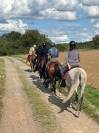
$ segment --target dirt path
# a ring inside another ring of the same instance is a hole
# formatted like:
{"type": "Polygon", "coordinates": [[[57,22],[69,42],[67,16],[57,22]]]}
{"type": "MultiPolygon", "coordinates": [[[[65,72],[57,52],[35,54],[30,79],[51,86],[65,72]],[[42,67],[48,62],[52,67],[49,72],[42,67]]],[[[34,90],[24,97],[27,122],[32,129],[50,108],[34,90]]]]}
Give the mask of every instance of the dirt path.
{"type": "Polygon", "coordinates": [[[12,62],[10,62],[6,57],[5,62],[6,69],[5,67],[6,73],[6,83],[5,85],[6,89],[5,94],[3,101],[4,106],[3,109],[3,113],[2,120],[0,126],[0,133],[39,133],[39,128],[32,119],[32,112],[30,106],[27,101],[27,98],[24,93],[22,89],[22,85],[20,80],[18,76],[18,74],[12,62]]]}
{"type": "Polygon", "coordinates": [[[39,91],[42,98],[46,103],[47,104],[51,107],[51,109],[55,115],[56,117],[56,121],[57,121],[60,123],[58,124],[61,129],[61,133],[99,133],[99,125],[97,125],[97,123],[90,118],[84,113],[81,113],[80,118],[75,118],[73,114],[73,111],[70,109],[68,109],[68,111],[63,108],[63,104],[64,98],[62,97],[55,97],[51,95],[50,94],[48,89],[44,89],[44,87],[42,85],[41,81],[35,80],[37,79],[36,76],[39,76],[37,74],[26,71],[30,68],[28,66],[21,62],[17,60],[14,60],[16,65],[25,73],[29,81],[31,81],[33,84],[33,86],[36,86],[39,91]]]}

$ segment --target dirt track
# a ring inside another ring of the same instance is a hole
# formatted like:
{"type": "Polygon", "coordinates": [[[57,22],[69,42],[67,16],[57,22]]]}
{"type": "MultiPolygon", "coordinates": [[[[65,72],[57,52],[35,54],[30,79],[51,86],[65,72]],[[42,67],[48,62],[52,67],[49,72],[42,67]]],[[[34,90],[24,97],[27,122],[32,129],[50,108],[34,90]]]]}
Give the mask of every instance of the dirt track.
{"type": "Polygon", "coordinates": [[[22,90],[22,85],[17,72],[14,66],[15,65],[22,71],[24,72],[27,77],[27,81],[28,80],[32,83],[37,84],[32,86],[36,86],[39,91],[41,97],[44,102],[48,105],[49,105],[51,110],[54,114],[58,123],[59,127],[61,130],[61,132],[56,129],[56,132],[54,133],[98,133],[99,131],[99,126],[93,120],[83,113],[82,112],[80,118],[75,118],[73,114],[73,110],[70,109],[66,110],[63,107],[63,102],[64,100],[62,96],[60,97],[58,97],[50,95],[49,90],[45,90],[42,85],[41,81],[35,81],[37,80],[33,77],[38,76],[33,73],[32,73],[25,71],[29,69],[29,67],[28,66],[19,61],[14,59],[14,64],[8,60],[6,58],[6,91],[4,99],[4,109],[1,126],[0,131],[0,133],[39,133],[40,131],[39,129],[37,124],[31,119],[32,117],[31,109],[28,103],[27,98],[22,90]]]}
{"type": "Polygon", "coordinates": [[[5,95],[3,101],[4,106],[3,111],[2,121],[0,125],[0,133],[39,133],[39,129],[32,119],[32,112],[26,97],[22,89],[22,85],[20,80],[18,76],[18,74],[12,62],[11,62],[7,59],[5,59],[5,63],[6,69],[5,67],[6,73],[6,82],[5,86],[6,88],[5,95]]]}

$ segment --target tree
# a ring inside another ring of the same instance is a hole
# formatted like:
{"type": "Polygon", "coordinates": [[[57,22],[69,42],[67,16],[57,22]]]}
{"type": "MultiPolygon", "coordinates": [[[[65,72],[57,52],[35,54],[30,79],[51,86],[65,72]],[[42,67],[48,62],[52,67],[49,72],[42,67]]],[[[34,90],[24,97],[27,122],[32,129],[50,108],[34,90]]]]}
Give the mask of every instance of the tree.
{"type": "Polygon", "coordinates": [[[96,35],[93,39],[94,46],[95,48],[99,48],[99,35],[96,35]]]}

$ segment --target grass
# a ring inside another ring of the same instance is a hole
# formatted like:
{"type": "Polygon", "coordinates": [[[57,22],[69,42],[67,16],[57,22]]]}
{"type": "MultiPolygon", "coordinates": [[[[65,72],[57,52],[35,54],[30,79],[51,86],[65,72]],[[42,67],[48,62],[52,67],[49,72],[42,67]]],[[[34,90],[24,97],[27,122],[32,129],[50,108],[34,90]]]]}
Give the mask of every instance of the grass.
{"type": "Polygon", "coordinates": [[[86,85],[85,94],[84,107],[83,107],[85,112],[91,117],[99,124],[99,91],[95,89],[88,85],[87,87],[86,85]]]}
{"type": "Polygon", "coordinates": [[[99,109],[99,90],[95,89],[94,90],[91,86],[87,86],[85,92],[85,96],[88,101],[98,109],[99,109]]]}
{"type": "Polygon", "coordinates": [[[4,87],[5,75],[4,64],[4,60],[2,59],[0,59],[0,119],[1,121],[2,111],[3,106],[2,99],[4,92],[4,87]]]}

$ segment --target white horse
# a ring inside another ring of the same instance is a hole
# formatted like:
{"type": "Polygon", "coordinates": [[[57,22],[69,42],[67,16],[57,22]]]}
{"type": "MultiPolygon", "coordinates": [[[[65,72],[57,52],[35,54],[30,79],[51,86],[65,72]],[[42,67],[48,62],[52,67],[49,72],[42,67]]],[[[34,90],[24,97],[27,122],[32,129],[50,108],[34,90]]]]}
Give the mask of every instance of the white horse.
{"type": "MultiPolygon", "coordinates": [[[[70,104],[73,100],[72,99],[73,96],[74,98],[74,94],[76,94],[77,108],[77,113],[74,115],[79,116],[81,110],[83,99],[84,92],[86,84],[87,79],[87,75],[84,69],[79,67],[75,67],[77,68],[73,68],[69,71],[67,73],[65,83],[66,81],[66,87],[67,87],[69,92],[67,98],[66,96],[66,101],[65,103],[67,103],[67,107],[69,102],[70,104]],[[78,94],[79,91],[79,96],[78,94]]],[[[60,88],[60,85],[62,80],[61,78],[62,66],[61,66],[58,64],[53,64],[55,65],[54,68],[53,75],[54,75],[51,81],[51,87],[52,93],[53,91],[56,95],[56,81],[60,81],[58,82],[59,84],[58,88],[60,88]]],[[[49,74],[51,77],[52,72],[50,70],[49,74]]],[[[51,70],[53,70],[52,68],[51,70]]]]}
{"type": "Polygon", "coordinates": [[[76,116],[78,116],[78,118],[81,110],[81,108],[83,99],[84,93],[85,88],[87,79],[87,75],[84,69],[77,67],[72,69],[67,73],[67,77],[65,81],[66,82],[66,86],[69,90],[69,93],[66,99],[66,102],[71,99],[74,93],[76,92],[76,95],[79,90],[80,95],[79,93],[78,102],[76,116]]]}

